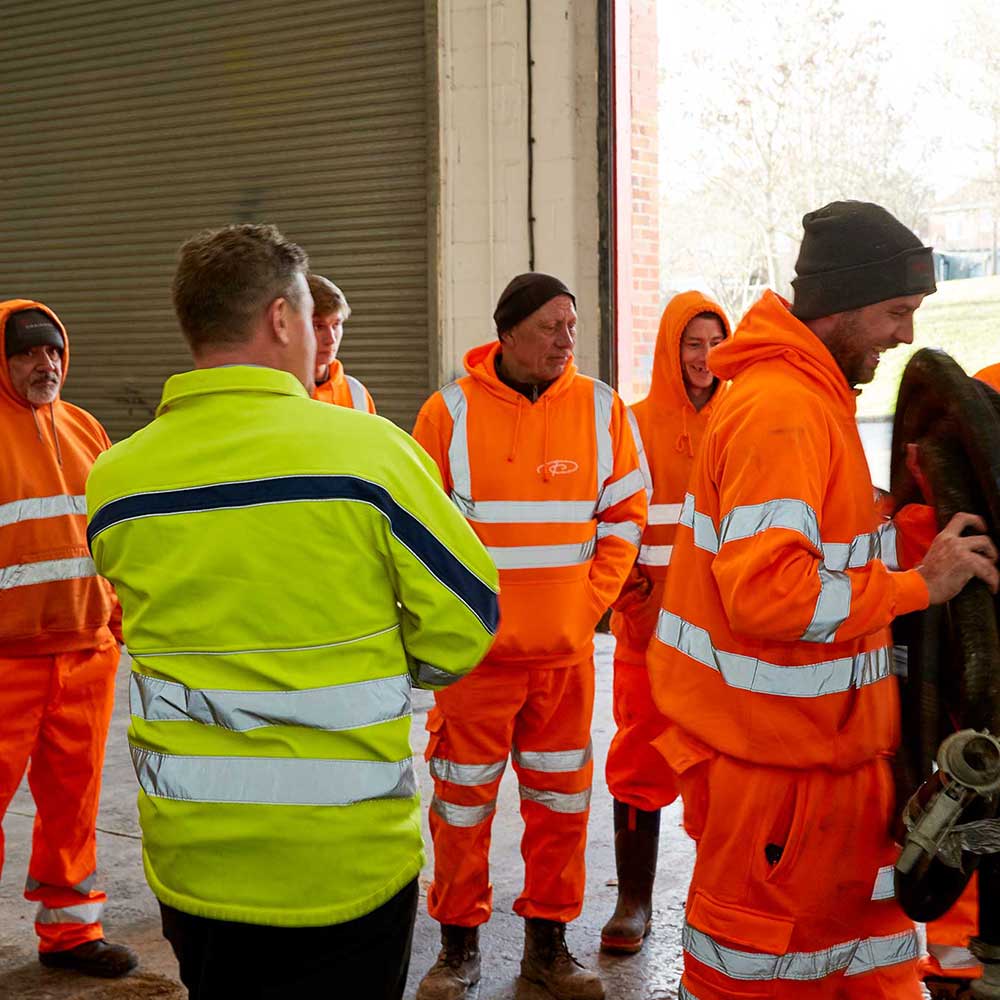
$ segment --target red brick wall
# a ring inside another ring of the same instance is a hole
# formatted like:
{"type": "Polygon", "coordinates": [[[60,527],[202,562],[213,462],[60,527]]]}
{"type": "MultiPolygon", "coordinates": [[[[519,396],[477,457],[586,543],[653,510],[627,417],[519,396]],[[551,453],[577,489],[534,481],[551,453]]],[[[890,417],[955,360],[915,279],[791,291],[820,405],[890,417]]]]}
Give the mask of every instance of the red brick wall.
{"type": "Polygon", "coordinates": [[[632,357],[620,359],[620,391],[630,401],[645,395],[648,390],[650,365],[660,316],[659,268],[660,258],[659,135],[657,109],[657,82],[659,63],[656,0],[630,0],[631,152],[631,233],[630,248],[632,271],[632,357]]]}

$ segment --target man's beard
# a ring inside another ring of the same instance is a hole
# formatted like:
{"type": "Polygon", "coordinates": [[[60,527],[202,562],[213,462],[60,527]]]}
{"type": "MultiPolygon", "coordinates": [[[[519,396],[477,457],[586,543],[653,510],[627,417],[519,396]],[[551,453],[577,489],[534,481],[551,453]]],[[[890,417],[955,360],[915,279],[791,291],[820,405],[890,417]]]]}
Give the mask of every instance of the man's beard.
{"type": "Polygon", "coordinates": [[[58,395],[59,388],[59,384],[58,380],[46,380],[29,384],[26,391],[27,397],[29,402],[37,406],[46,405],[54,402],[58,395]]]}
{"type": "Polygon", "coordinates": [[[865,362],[870,350],[859,342],[861,327],[857,312],[847,312],[839,320],[834,330],[825,340],[825,344],[851,387],[871,381],[873,377],[865,370],[865,362]]]}

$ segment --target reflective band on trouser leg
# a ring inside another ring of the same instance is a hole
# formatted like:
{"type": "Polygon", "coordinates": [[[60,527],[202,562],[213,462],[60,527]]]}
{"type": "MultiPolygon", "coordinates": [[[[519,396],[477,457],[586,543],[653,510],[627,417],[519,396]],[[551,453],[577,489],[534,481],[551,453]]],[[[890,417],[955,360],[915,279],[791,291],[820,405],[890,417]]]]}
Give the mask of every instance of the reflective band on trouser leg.
{"type": "Polygon", "coordinates": [[[742,981],[769,981],[773,980],[816,981],[841,972],[847,977],[868,973],[880,968],[915,960],[919,954],[916,931],[909,931],[887,936],[848,940],[818,951],[777,954],[750,952],[726,946],[686,923],[682,935],[682,946],[685,953],[730,979],[742,981]]]}
{"type": "Polygon", "coordinates": [[[593,703],[594,675],[591,661],[576,666],[531,670],[528,697],[515,722],[513,764],[518,777],[522,816],[525,824],[521,850],[526,865],[524,889],[513,908],[520,916],[542,918],[567,923],[578,917],[582,906],[585,882],[585,852],[593,767],[590,730],[593,703]]]}
{"type": "Polygon", "coordinates": [[[926,925],[926,943],[928,955],[921,963],[922,975],[935,975],[947,978],[979,978],[982,974],[982,966],[968,948],[969,941],[978,934],[979,906],[978,873],[974,873],[960,897],[944,915],[926,925]]]}
{"type": "Polygon", "coordinates": [[[59,654],[53,657],[59,700],[49,707],[33,757],[28,779],[37,811],[25,897],[40,904],[35,926],[41,952],[66,950],[103,936],[99,915],[107,896],[94,888],[97,863],[95,828],[104,752],[112,706],[116,668],[120,656],[117,646],[59,654]]]}

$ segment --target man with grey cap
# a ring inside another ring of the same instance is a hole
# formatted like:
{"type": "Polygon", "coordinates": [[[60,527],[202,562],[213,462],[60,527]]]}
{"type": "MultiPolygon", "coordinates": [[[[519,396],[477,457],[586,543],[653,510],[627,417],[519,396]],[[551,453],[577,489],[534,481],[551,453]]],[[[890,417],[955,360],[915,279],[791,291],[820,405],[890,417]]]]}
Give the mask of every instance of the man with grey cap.
{"type": "Polygon", "coordinates": [[[69,361],[68,335],[54,312],[39,302],[24,299],[0,302],[0,432],[5,454],[0,466],[0,720],[0,818],[5,811],[31,759],[28,780],[37,809],[25,897],[39,904],[35,922],[41,964],[111,978],[127,974],[138,962],[130,949],[104,940],[100,916],[106,896],[97,886],[95,829],[105,745],[112,708],[120,629],[117,601],[109,583],[96,574],[86,540],[85,482],[96,457],[111,445],[96,418],[59,398],[69,361]]]}
{"type": "Polygon", "coordinates": [[[979,517],[960,513],[937,535],[928,508],[906,508],[894,522],[880,516],[855,420],[857,386],[872,381],[882,352],[913,341],[913,314],[935,287],[930,249],[880,205],[837,201],[805,216],[792,304],[769,291],[744,316],[734,336],[712,352],[712,371],[732,386],[715,411],[695,461],[675,541],[664,601],[647,657],[654,700],[668,722],[653,742],[677,776],[684,803],[684,826],[698,844],[682,939],[685,967],[679,997],[706,1000],[752,997],[920,1000],[914,925],[893,899],[893,784],[889,763],[900,734],[890,624],[895,617],[949,600],[975,575],[997,590],[996,552],[979,517]]]}
{"type": "Polygon", "coordinates": [[[465,354],[466,374],[431,397],[418,415],[414,435],[439,466],[445,487],[489,551],[500,572],[500,630],[482,665],[461,683],[438,693],[427,723],[430,734],[427,755],[436,788],[429,815],[435,855],[434,880],[428,892],[429,914],[441,923],[442,951],[418,989],[418,1000],[460,1000],[480,979],[478,927],[489,919],[493,905],[487,856],[499,782],[511,755],[520,787],[526,884],[513,909],[526,920],[521,978],[558,1000],[596,1000],[605,994],[599,977],[578,964],[567,948],[564,928],[581,913],[585,880],[584,857],[592,771],[590,732],[594,693],[593,636],[595,625],[619,591],[635,559],[646,514],[645,486],[625,406],[609,386],[578,373],[572,361],[576,335],[575,296],[558,277],[532,272],[515,277],[502,292],[494,314],[497,339],[465,354]]]}

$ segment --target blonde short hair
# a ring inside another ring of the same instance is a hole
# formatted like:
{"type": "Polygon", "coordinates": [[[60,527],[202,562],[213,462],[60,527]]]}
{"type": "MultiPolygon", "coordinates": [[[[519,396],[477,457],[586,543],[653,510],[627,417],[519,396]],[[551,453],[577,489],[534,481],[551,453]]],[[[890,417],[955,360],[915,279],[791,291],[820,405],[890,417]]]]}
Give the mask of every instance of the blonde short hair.
{"type": "Polygon", "coordinates": [[[348,319],[351,313],[350,307],[342,290],[330,280],[320,275],[310,272],[307,276],[307,282],[314,301],[314,314],[318,316],[326,316],[337,313],[343,322],[348,319]]]}

